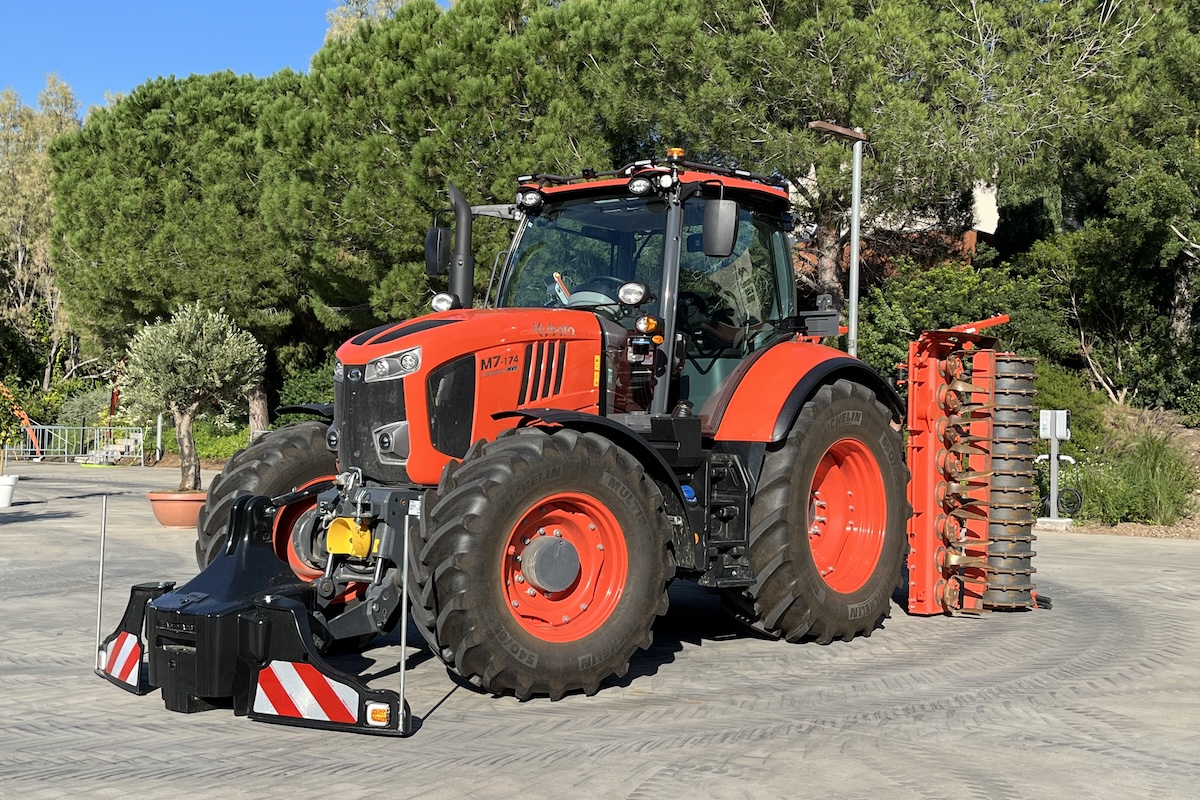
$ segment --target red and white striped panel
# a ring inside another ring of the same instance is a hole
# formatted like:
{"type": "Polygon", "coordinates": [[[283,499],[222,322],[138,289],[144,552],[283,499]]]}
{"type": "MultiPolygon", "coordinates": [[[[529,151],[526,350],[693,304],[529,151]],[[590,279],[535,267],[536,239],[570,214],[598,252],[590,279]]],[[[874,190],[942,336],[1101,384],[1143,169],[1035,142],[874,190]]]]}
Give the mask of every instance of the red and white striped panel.
{"type": "Polygon", "coordinates": [[[103,656],[103,670],[110,675],[127,684],[137,687],[140,675],[139,671],[141,662],[142,650],[139,638],[135,635],[128,632],[122,631],[109,645],[103,656]]]}
{"type": "Polygon", "coordinates": [[[332,680],[321,673],[308,662],[271,661],[258,675],[258,685],[253,708],[254,712],[278,716],[350,724],[357,723],[358,692],[348,685],[332,680]]]}

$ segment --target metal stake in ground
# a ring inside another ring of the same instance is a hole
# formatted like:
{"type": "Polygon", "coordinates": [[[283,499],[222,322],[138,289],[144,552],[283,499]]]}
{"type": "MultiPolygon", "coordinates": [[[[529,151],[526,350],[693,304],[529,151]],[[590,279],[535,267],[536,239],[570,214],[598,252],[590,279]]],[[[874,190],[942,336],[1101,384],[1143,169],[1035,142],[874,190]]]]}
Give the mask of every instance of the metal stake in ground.
{"type": "Polygon", "coordinates": [[[104,566],[106,531],[107,507],[108,495],[102,495],[100,542],[97,611],[96,645],[95,649],[98,667],[104,666],[100,661],[100,651],[102,639],[102,611],[104,566]]]}

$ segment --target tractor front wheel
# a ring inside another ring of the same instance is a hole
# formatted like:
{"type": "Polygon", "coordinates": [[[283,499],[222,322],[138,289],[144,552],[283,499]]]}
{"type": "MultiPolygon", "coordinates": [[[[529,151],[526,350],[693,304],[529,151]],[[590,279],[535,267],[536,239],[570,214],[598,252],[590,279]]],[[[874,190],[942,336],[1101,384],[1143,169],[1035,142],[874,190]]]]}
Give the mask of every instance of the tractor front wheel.
{"type": "MultiPolygon", "coordinates": [[[[324,443],[329,424],[317,421],[306,421],[267,433],[233,456],[212,483],[198,518],[196,552],[198,566],[202,569],[208,565],[224,545],[227,538],[230,510],[236,496],[248,495],[278,496],[337,474],[336,458],[324,443]]],[[[277,553],[290,564],[298,576],[307,579],[320,576],[320,570],[307,563],[292,536],[297,526],[316,505],[315,499],[282,508],[275,521],[274,543],[277,553]]]]}
{"type": "Polygon", "coordinates": [[[821,388],[801,411],[785,443],[767,454],[752,509],[750,560],[758,580],[750,590],[757,622],[765,631],[794,641],[807,637],[823,643],[869,633],[889,613],[891,593],[899,584],[906,545],[908,471],[902,460],[902,443],[886,409],[868,388],[845,379],[821,388]]]}
{"type": "Polygon", "coordinates": [[[420,594],[435,625],[439,654],[458,674],[494,693],[514,692],[519,699],[545,694],[554,699],[577,689],[593,694],[606,677],[625,674],[635,650],[650,647],[652,621],[667,610],[666,587],[675,574],[661,492],[633,457],[603,437],[566,430],[520,429],[473,449],[457,468],[448,468],[425,518],[421,562],[431,582],[420,594]]]}

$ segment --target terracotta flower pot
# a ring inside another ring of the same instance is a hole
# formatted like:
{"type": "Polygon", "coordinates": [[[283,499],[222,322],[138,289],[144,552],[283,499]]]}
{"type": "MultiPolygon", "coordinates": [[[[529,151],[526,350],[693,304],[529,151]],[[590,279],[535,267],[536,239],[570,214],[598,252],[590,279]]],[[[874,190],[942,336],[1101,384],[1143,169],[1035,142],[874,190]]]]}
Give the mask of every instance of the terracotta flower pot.
{"type": "Polygon", "coordinates": [[[169,528],[196,528],[199,512],[206,499],[206,491],[160,491],[146,493],[151,503],[152,510],[158,522],[163,526],[169,528]]]}

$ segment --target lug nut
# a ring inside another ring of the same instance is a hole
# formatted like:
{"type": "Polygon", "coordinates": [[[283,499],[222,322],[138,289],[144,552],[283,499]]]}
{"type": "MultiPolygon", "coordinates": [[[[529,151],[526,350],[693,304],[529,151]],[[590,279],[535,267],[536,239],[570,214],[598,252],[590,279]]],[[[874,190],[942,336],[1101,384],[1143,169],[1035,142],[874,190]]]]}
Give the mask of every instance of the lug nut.
{"type": "Polygon", "coordinates": [[[517,574],[516,577],[516,581],[519,583],[523,583],[526,581],[525,580],[522,574],[517,574]]]}
{"type": "Polygon", "coordinates": [[[534,588],[530,587],[531,588],[527,589],[527,594],[532,597],[536,596],[536,591],[534,588]]]}

